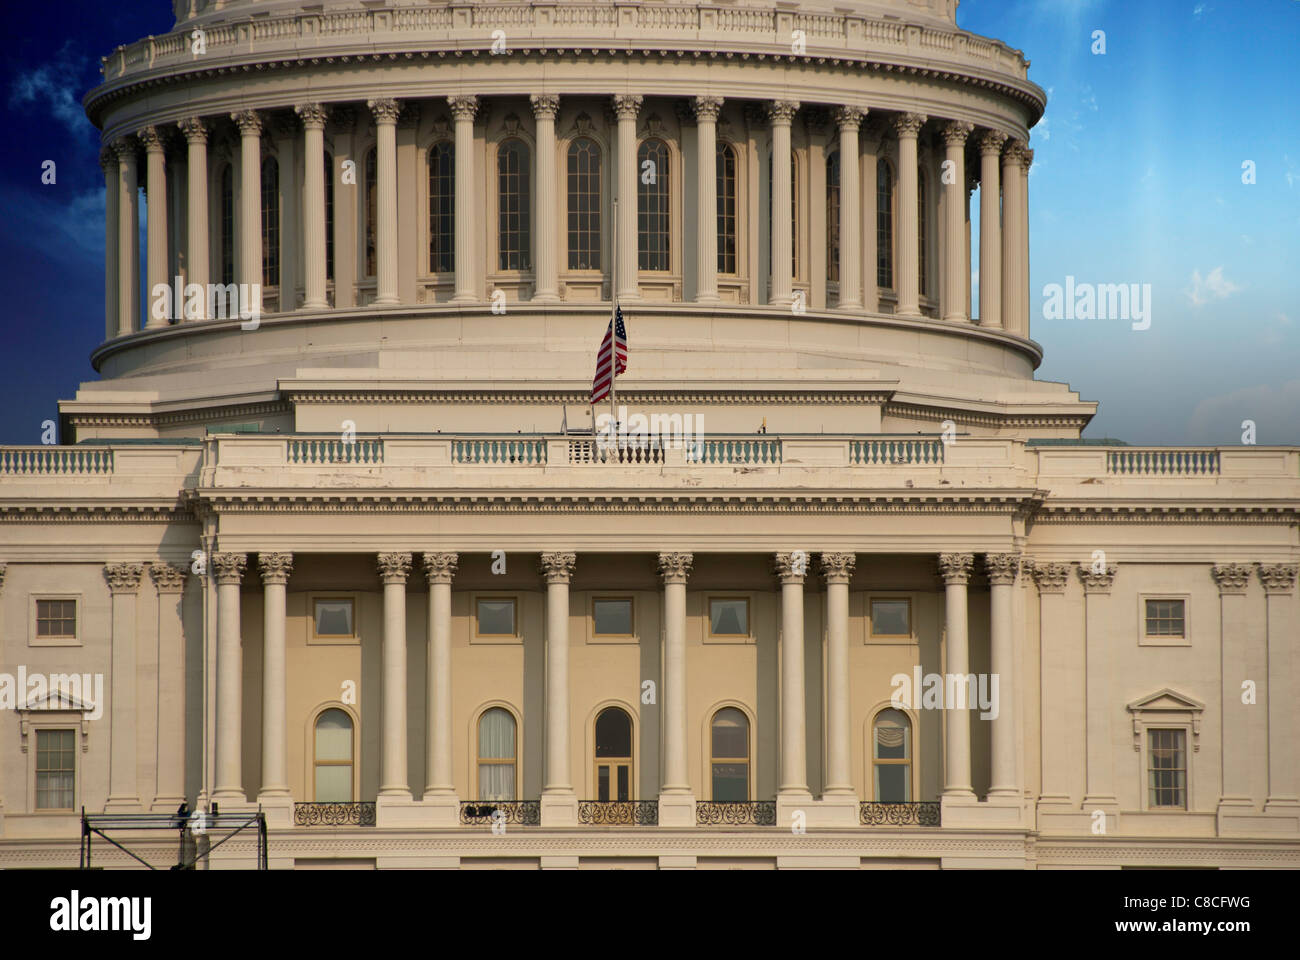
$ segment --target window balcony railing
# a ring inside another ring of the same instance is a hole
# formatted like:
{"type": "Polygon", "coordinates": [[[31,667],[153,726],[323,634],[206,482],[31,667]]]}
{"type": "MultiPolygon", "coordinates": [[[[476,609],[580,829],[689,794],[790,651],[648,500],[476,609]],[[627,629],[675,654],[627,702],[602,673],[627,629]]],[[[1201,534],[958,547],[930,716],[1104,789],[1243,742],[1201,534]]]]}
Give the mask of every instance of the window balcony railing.
{"type": "Polygon", "coordinates": [[[578,820],[580,824],[601,825],[625,825],[654,826],[658,824],[658,801],[579,801],[578,820]]]}
{"type": "Polygon", "coordinates": [[[776,826],[776,801],[746,801],[742,802],[698,801],[696,805],[696,825],[707,826],[725,825],[730,826],[776,826]]]}
{"type": "Polygon", "coordinates": [[[860,802],[860,822],[865,825],[906,826],[941,826],[941,806],[938,801],[930,802],[860,802]]]}
{"type": "Polygon", "coordinates": [[[304,802],[294,804],[294,822],[296,826],[374,826],[376,822],[376,802],[304,802]]]}
{"type": "Polygon", "coordinates": [[[467,825],[489,825],[500,823],[527,826],[540,826],[540,801],[511,801],[477,800],[460,802],[460,823],[467,825]]]}

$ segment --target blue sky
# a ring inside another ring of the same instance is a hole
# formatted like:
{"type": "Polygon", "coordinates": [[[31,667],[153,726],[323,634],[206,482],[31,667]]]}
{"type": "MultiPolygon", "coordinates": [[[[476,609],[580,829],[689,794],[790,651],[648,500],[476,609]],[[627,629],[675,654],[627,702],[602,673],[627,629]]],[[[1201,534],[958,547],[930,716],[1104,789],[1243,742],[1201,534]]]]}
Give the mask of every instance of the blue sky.
{"type": "MultiPolygon", "coordinates": [[[[1065,382],[1102,407],[1084,436],[1110,436],[1141,443],[1238,443],[1243,419],[1255,421],[1259,443],[1300,443],[1300,79],[1300,0],[962,0],[958,25],[1019,47],[1032,62],[1030,77],[1050,93],[1047,114],[1031,134],[1036,160],[1030,177],[1031,329],[1046,352],[1038,377],[1065,382]],[[1149,283],[1153,302],[1150,329],[1134,330],[1128,320],[1045,320],[1043,288],[1071,276],[1081,283],[1149,283]],[[1097,29],[1105,32],[1105,54],[1093,54],[1097,29]],[[1254,163],[1255,184],[1241,182],[1246,161],[1254,163]]],[[[87,357],[103,337],[103,177],[97,162],[99,137],[80,109],[81,96],[98,81],[99,58],[119,44],[171,29],[171,5],[163,0],[112,3],[66,0],[53,17],[46,6],[14,5],[6,13],[8,58],[0,71],[0,103],[11,131],[0,159],[0,202],[9,228],[0,233],[0,276],[6,291],[0,390],[7,416],[0,420],[0,443],[37,443],[44,419],[57,419],[57,403],[94,375],[87,357]],[[41,185],[42,162],[56,162],[57,183],[41,185]]]]}

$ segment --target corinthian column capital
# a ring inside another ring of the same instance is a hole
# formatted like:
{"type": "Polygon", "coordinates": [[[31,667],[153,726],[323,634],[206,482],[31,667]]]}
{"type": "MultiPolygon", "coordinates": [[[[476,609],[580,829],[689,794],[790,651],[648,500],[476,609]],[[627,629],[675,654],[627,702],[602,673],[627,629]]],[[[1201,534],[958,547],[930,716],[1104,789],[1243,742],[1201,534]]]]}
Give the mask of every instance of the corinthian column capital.
{"type": "Polygon", "coordinates": [[[232,111],[231,120],[237,125],[242,136],[260,136],[262,132],[263,122],[258,112],[254,110],[232,111]]]}
{"type": "Polygon", "coordinates": [[[165,133],[157,127],[152,125],[143,128],[137,132],[137,137],[148,153],[161,153],[165,151],[166,145],[165,133]]]}
{"type": "Polygon", "coordinates": [[[473,120],[479,108],[479,100],[477,96],[471,95],[448,96],[447,101],[455,120],[473,120]]]}
{"type": "Polygon", "coordinates": [[[821,571],[827,584],[848,584],[852,577],[856,564],[856,555],[852,553],[821,553],[820,558],[821,571]]]}
{"type": "Polygon", "coordinates": [[[1027,149],[1024,141],[1016,138],[1009,138],[1005,146],[1002,156],[1004,166],[1024,166],[1023,156],[1027,149]]]}
{"type": "Polygon", "coordinates": [[[264,585],[285,585],[292,571],[293,557],[292,553],[261,553],[259,557],[259,565],[264,585]]]}
{"type": "Polygon", "coordinates": [[[697,122],[703,120],[716,121],[724,102],[723,98],[714,96],[696,96],[693,101],[693,108],[697,122]]]}
{"type": "Polygon", "coordinates": [[[208,139],[208,128],[199,116],[191,116],[182,119],[177,122],[178,127],[189,143],[206,143],[208,139]]]}
{"type": "Polygon", "coordinates": [[[137,593],[143,571],[143,565],[139,563],[121,562],[105,564],[104,573],[112,594],[127,593],[137,593]]]}
{"type": "Polygon", "coordinates": [[[841,130],[856,130],[860,128],[862,122],[867,115],[869,109],[853,106],[838,106],[833,111],[833,118],[841,130]]]}
{"type": "Polygon", "coordinates": [[[916,113],[903,113],[897,115],[892,119],[896,135],[900,138],[916,138],[921,129],[928,120],[928,115],[916,113]]]}
{"type": "Polygon", "coordinates": [[[412,559],[411,553],[379,553],[377,557],[377,566],[380,577],[384,584],[405,584],[409,575],[412,559]]]}
{"type": "Polygon", "coordinates": [[[541,554],[540,571],[545,577],[548,584],[569,584],[576,562],[576,555],[571,552],[547,552],[541,554]]]}
{"type": "Polygon", "coordinates": [[[245,571],[247,559],[245,554],[239,553],[214,553],[211,557],[211,565],[218,584],[239,584],[245,571]]]}
{"type": "Polygon", "coordinates": [[[1025,146],[1019,152],[1020,164],[1023,172],[1027,174],[1033,163],[1034,155],[1034,150],[1025,146]]]}
{"type": "Polygon", "coordinates": [[[658,558],[658,564],[659,572],[665,584],[685,584],[692,570],[693,564],[693,554],[687,553],[659,553],[658,558]]]}
{"type": "Polygon", "coordinates": [[[115,175],[118,162],[118,157],[116,151],[109,146],[104,146],[101,150],[99,156],[99,162],[101,167],[105,173],[113,172],[115,175]]]}
{"type": "Polygon", "coordinates": [[[540,119],[547,118],[554,119],[558,112],[560,100],[559,95],[549,94],[534,94],[529,97],[535,118],[540,119]]]}
{"type": "Polygon", "coordinates": [[[1098,570],[1091,561],[1079,563],[1078,572],[1086,593],[1094,593],[1109,594],[1117,570],[1117,564],[1106,564],[1103,569],[1098,570]]]}
{"type": "Polygon", "coordinates": [[[395,125],[401,112],[401,105],[398,100],[390,98],[368,99],[367,106],[371,112],[376,124],[386,123],[395,125]]]}
{"type": "Polygon", "coordinates": [[[138,158],[138,142],[134,137],[124,136],[113,141],[109,148],[114,152],[119,163],[135,163],[138,158]]]}
{"type": "Polygon", "coordinates": [[[1007,139],[1008,135],[999,131],[991,130],[984,130],[977,138],[977,145],[981,155],[996,155],[1000,154],[1007,139]]]}
{"type": "Polygon", "coordinates": [[[997,585],[1013,585],[1019,572],[1021,559],[1019,554],[1009,553],[1007,554],[986,554],[985,559],[985,569],[990,584],[997,585]]]}
{"type": "Polygon", "coordinates": [[[808,565],[808,554],[801,550],[774,554],[773,561],[773,571],[783,585],[790,584],[802,585],[805,581],[808,565]]]}
{"type": "Polygon", "coordinates": [[[318,101],[296,105],[293,110],[299,117],[305,129],[323,129],[328,119],[328,109],[318,101]]]}
{"type": "Polygon", "coordinates": [[[458,569],[458,554],[451,552],[423,553],[423,562],[428,584],[451,584],[458,569]]]}
{"type": "Polygon", "coordinates": [[[968,553],[948,553],[939,555],[938,561],[941,577],[947,585],[959,585],[968,583],[973,565],[973,555],[968,553]]]}
{"type": "Polygon", "coordinates": [[[643,103],[643,97],[639,95],[614,95],[612,99],[614,111],[618,119],[630,119],[635,120],[643,103]]]}
{"type": "Polygon", "coordinates": [[[184,568],[171,565],[164,562],[153,562],[150,567],[150,575],[159,593],[180,593],[183,589],[186,572],[184,568]]]}
{"type": "Polygon", "coordinates": [[[974,128],[972,123],[964,121],[951,121],[941,128],[941,135],[946,145],[951,146],[963,146],[967,141],[974,128]]]}
{"type": "Polygon", "coordinates": [[[1265,564],[1261,563],[1258,567],[1259,576],[1267,594],[1289,594],[1294,590],[1300,565],[1293,563],[1287,563],[1265,564]]]}
{"type": "Polygon", "coordinates": [[[801,106],[800,102],[791,100],[778,100],[767,103],[766,108],[769,121],[774,125],[789,125],[801,106]]]}
{"type": "Polygon", "coordinates": [[[1067,583],[1071,567],[1068,563],[1040,561],[1030,561],[1029,569],[1036,583],[1040,593],[1063,593],[1067,583]]]}

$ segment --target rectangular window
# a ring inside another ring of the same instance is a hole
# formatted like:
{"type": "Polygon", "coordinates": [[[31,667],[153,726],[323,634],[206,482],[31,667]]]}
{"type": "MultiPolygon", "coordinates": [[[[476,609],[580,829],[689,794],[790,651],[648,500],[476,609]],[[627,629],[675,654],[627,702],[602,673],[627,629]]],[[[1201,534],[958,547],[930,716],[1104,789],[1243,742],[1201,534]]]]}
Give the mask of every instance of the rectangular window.
{"type": "Polygon", "coordinates": [[[46,640],[77,639],[77,601],[73,599],[36,599],[36,638],[46,640]]]}
{"type": "Polygon", "coordinates": [[[593,599],[593,636],[629,637],[633,635],[633,602],[631,598],[605,598],[593,599]]]}
{"type": "Polygon", "coordinates": [[[710,626],[710,637],[750,637],[749,616],[749,602],[747,598],[711,598],[709,602],[710,626]]]}
{"type": "Polygon", "coordinates": [[[1187,809],[1187,779],[1185,741],[1186,731],[1182,729],[1149,729],[1148,734],[1148,764],[1149,806],[1153,809],[1187,809]]]}
{"type": "Polygon", "coordinates": [[[1184,638],[1186,634],[1185,613],[1185,601],[1181,599],[1145,599],[1145,635],[1149,637],[1174,638],[1184,638]]]}
{"type": "Polygon", "coordinates": [[[331,640],[351,639],[356,636],[355,627],[355,604],[353,598],[335,597],[331,598],[313,598],[313,638],[331,640]]]}
{"type": "Polygon", "coordinates": [[[74,806],[75,764],[75,731],[71,729],[46,729],[36,731],[36,788],[35,805],[37,810],[72,810],[74,806]]]}
{"type": "Polygon", "coordinates": [[[478,636],[495,637],[517,637],[516,603],[514,598],[478,598],[476,606],[476,632],[478,636]]]}
{"type": "Polygon", "coordinates": [[[874,638],[912,638],[911,618],[911,600],[906,598],[873,598],[870,602],[870,635],[874,638]]]}

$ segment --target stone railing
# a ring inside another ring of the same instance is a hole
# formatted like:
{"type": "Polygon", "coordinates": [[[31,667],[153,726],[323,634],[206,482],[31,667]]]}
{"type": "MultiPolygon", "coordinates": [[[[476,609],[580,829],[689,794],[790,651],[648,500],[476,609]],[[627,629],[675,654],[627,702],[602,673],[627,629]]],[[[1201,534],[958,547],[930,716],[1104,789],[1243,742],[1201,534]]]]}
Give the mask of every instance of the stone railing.
{"type": "Polygon", "coordinates": [[[1220,474],[1220,455],[1216,449],[1118,449],[1107,452],[1107,473],[1131,476],[1207,476],[1220,474]]]}
{"type": "Polygon", "coordinates": [[[545,441],[533,437],[521,439],[476,438],[456,439],[451,440],[451,459],[453,463],[463,464],[512,465],[541,465],[547,463],[547,447],[545,441]]]}
{"type": "Polygon", "coordinates": [[[0,448],[0,475],[106,475],[114,473],[114,450],[102,447],[60,446],[17,446],[0,448]]]}
{"type": "Polygon", "coordinates": [[[943,463],[945,446],[942,440],[929,439],[917,440],[872,439],[850,441],[849,463],[876,466],[895,464],[934,465],[943,463]]]}
{"type": "Polygon", "coordinates": [[[383,463],[384,441],[378,438],[362,439],[358,438],[346,440],[337,437],[325,438],[308,438],[297,437],[287,440],[286,459],[291,464],[321,465],[326,464],[353,464],[374,465],[383,463]]]}
{"type": "Polygon", "coordinates": [[[808,57],[839,55],[850,59],[891,58],[928,61],[938,57],[1024,81],[1028,65],[1019,51],[940,23],[907,24],[854,12],[796,12],[776,6],[731,8],[710,3],[572,3],[483,2],[424,8],[378,8],[361,10],[310,10],[288,15],[229,20],[207,25],[186,23],[182,30],[124,45],[102,60],[102,72],[107,81],[165,66],[196,66],[206,62],[248,59],[261,63],[274,57],[369,55],[376,52],[423,53],[462,50],[490,52],[493,30],[504,30],[509,48],[591,46],[595,48],[744,50],[790,56],[795,31],[802,31],[808,57]],[[203,54],[195,54],[193,29],[202,29],[203,54]]]}
{"type": "Polygon", "coordinates": [[[1246,445],[1231,447],[1146,447],[1053,444],[1031,447],[1038,457],[1038,475],[1043,478],[1073,478],[1090,483],[1189,481],[1211,482],[1232,481],[1236,478],[1293,480],[1300,479],[1300,449],[1246,445]]]}

